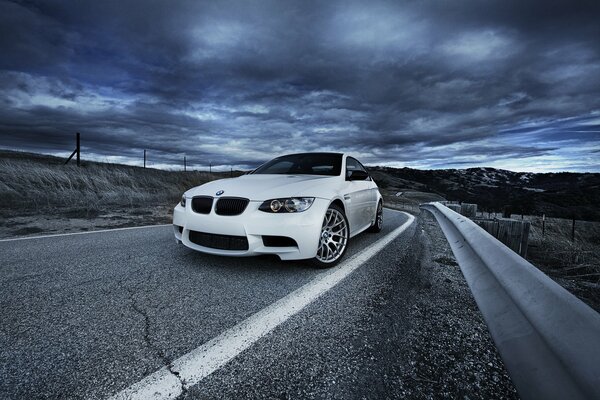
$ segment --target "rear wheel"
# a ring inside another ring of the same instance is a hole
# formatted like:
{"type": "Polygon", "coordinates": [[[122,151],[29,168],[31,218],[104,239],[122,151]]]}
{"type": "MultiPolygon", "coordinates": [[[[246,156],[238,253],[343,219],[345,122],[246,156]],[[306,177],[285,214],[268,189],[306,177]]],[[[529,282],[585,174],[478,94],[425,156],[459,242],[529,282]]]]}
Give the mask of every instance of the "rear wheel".
{"type": "Polygon", "coordinates": [[[339,206],[332,204],[328,209],[325,215],[319,239],[319,245],[316,256],[313,260],[315,265],[320,268],[328,268],[337,264],[343,256],[346,250],[349,238],[349,228],[347,219],[343,211],[339,206]]]}
{"type": "Polygon", "coordinates": [[[383,224],[383,208],[382,201],[379,201],[376,211],[375,221],[373,225],[370,227],[368,231],[372,233],[378,233],[382,230],[383,224]]]}

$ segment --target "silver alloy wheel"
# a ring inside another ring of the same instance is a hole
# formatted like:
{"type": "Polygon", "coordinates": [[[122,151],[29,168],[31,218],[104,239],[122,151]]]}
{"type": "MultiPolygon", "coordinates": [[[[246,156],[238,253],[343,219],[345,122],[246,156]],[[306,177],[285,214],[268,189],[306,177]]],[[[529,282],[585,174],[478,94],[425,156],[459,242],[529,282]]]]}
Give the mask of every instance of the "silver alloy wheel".
{"type": "Polygon", "coordinates": [[[320,237],[319,246],[316,257],[320,261],[324,263],[330,263],[334,262],[342,256],[348,241],[348,227],[344,215],[339,211],[333,208],[327,210],[324,220],[320,237]]]}
{"type": "Polygon", "coordinates": [[[383,223],[383,209],[382,204],[380,201],[377,209],[376,222],[378,229],[382,229],[383,223]]]}

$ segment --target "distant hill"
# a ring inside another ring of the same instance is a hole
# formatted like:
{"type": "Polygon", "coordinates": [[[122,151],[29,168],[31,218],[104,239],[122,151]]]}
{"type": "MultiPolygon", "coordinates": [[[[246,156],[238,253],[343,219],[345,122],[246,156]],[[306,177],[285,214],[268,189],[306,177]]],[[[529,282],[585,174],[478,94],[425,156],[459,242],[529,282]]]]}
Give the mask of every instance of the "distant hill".
{"type": "Polygon", "coordinates": [[[504,206],[510,206],[513,213],[535,214],[567,218],[573,218],[589,220],[600,220],[600,173],[522,173],[490,168],[451,169],[439,170],[423,170],[403,168],[372,167],[368,169],[379,186],[387,191],[396,191],[410,190],[434,193],[447,199],[479,204],[481,210],[501,211],[504,206]]]}

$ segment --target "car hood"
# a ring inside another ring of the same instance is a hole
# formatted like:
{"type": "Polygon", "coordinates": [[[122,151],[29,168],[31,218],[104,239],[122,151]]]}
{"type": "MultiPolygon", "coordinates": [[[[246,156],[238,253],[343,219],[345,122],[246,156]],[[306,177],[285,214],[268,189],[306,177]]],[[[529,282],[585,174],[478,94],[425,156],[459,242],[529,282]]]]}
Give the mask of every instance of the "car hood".
{"type": "Polygon", "coordinates": [[[186,197],[191,197],[201,195],[216,197],[216,193],[222,190],[222,196],[227,197],[242,197],[247,198],[253,201],[262,201],[274,198],[302,196],[311,197],[322,197],[324,188],[329,187],[340,179],[339,177],[329,176],[303,175],[291,175],[252,174],[240,176],[236,178],[216,180],[191,189],[186,192],[186,197]]]}

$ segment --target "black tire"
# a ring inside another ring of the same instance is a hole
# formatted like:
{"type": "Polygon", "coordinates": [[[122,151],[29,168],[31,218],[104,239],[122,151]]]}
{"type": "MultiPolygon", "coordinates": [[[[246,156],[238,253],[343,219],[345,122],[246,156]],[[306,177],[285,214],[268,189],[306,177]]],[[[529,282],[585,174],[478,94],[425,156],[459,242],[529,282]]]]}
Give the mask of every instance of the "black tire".
{"type": "Polygon", "coordinates": [[[332,203],[328,209],[324,217],[321,233],[319,239],[319,246],[316,257],[312,259],[313,265],[318,268],[329,268],[338,264],[343,257],[346,251],[349,239],[349,226],[348,221],[342,208],[332,203]]]}
{"type": "Polygon", "coordinates": [[[377,207],[376,212],[375,220],[373,225],[368,229],[368,232],[373,233],[380,233],[383,227],[383,205],[381,200],[380,200],[377,207]]]}

